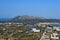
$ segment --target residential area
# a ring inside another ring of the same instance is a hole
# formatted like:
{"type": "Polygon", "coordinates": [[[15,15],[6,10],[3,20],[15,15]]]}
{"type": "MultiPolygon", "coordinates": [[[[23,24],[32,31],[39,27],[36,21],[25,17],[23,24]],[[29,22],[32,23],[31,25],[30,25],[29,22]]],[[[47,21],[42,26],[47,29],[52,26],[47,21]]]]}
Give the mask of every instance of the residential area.
{"type": "Polygon", "coordinates": [[[60,40],[60,0],[0,0],[0,40],[60,40]]]}
{"type": "Polygon", "coordinates": [[[57,25],[60,23],[48,23],[50,24],[46,23],[38,23],[31,25],[33,24],[28,24],[24,25],[23,23],[15,23],[11,22],[13,23],[9,22],[5,22],[7,23],[0,23],[0,40],[60,40],[60,25],[57,25]]]}

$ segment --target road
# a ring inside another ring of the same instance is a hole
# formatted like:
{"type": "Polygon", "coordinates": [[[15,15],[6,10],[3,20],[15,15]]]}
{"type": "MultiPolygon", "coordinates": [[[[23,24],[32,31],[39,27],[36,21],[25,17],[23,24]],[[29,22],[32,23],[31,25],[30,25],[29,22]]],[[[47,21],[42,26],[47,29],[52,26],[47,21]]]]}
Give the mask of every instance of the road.
{"type": "Polygon", "coordinates": [[[44,35],[46,34],[46,28],[42,35],[40,40],[50,40],[48,35],[44,35]]]}

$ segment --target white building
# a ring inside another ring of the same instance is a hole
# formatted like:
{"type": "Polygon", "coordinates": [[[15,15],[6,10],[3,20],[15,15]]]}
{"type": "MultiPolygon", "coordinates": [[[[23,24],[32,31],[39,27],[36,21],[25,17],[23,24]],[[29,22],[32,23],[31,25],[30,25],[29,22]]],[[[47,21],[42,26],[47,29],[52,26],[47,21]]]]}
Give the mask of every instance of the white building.
{"type": "Polygon", "coordinates": [[[59,33],[53,33],[52,35],[51,33],[51,38],[54,39],[59,39],[58,34],[59,33]]]}
{"type": "Polygon", "coordinates": [[[47,27],[46,30],[48,32],[52,32],[52,28],[51,27],[47,27]]]}
{"type": "Polygon", "coordinates": [[[37,25],[41,27],[46,27],[46,24],[44,24],[38,23],[37,25]]]}
{"type": "Polygon", "coordinates": [[[60,31],[60,27],[55,26],[54,25],[53,30],[60,31]]]}
{"type": "Polygon", "coordinates": [[[32,28],[32,31],[35,32],[39,32],[41,31],[35,28],[32,28]]]}

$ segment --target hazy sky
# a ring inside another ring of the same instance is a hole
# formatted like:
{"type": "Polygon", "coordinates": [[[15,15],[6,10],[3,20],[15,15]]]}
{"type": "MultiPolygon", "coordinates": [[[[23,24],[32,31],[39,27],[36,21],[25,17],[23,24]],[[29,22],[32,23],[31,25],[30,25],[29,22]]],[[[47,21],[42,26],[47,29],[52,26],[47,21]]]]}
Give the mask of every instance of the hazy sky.
{"type": "Polygon", "coordinates": [[[9,18],[14,17],[20,15],[26,15],[35,16],[49,18],[55,18],[60,19],[60,0],[0,0],[0,18],[9,18]]]}

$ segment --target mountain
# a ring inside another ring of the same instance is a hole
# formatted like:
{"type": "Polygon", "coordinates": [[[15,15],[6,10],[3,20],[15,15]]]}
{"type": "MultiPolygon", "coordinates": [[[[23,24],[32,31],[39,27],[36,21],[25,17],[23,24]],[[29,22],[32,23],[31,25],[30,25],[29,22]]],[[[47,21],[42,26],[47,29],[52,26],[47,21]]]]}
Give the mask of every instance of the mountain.
{"type": "Polygon", "coordinates": [[[24,15],[26,16],[17,16],[13,19],[20,19],[18,20],[22,19],[20,20],[31,19],[45,19],[43,17],[39,17],[29,16],[24,15]]]}
{"type": "Polygon", "coordinates": [[[26,16],[17,16],[13,18],[0,18],[0,22],[21,22],[26,24],[27,23],[31,24],[39,22],[59,22],[60,24],[60,20],[56,19],[48,19],[43,17],[39,17],[29,16],[24,15],[26,16]]]}
{"type": "Polygon", "coordinates": [[[27,16],[16,16],[16,17],[10,20],[10,22],[20,22],[27,23],[31,23],[42,22],[60,22],[60,20],[54,19],[48,19],[43,17],[39,17],[27,16]]]}

